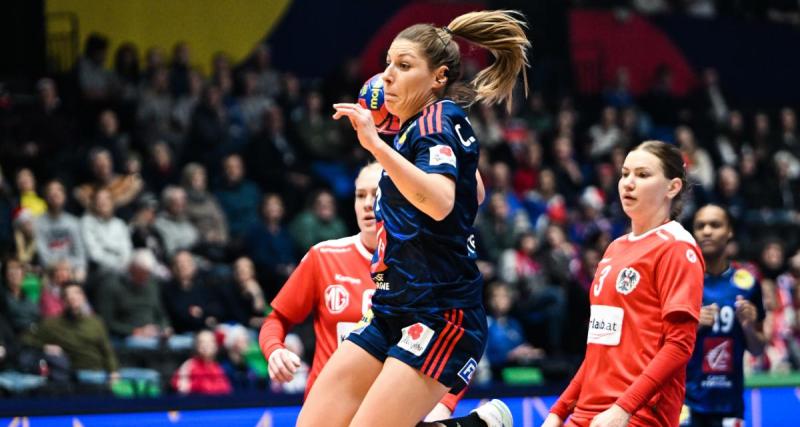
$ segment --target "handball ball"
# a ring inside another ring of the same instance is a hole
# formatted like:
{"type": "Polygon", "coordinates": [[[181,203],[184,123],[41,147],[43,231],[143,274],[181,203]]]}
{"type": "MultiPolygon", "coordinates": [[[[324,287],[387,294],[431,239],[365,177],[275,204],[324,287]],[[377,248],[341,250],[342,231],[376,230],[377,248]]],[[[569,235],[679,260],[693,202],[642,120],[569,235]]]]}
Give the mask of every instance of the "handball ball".
{"type": "Polygon", "coordinates": [[[376,74],[364,83],[359,93],[358,102],[361,106],[371,112],[376,128],[379,133],[388,134],[396,134],[400,128],[400,122],[398,118],[390,113],[386,108],[384,94],[384,83],[380,74],[376,74]]]}

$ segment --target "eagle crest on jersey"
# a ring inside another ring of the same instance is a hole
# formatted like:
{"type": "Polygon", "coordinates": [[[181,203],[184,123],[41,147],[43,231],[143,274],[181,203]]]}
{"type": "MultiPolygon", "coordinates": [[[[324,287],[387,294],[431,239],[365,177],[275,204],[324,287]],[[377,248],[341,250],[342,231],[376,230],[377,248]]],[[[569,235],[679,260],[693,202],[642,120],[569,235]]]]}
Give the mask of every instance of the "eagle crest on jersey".
{"type": "Polygon", "coordinates": [[[616,290],[623,295],[627,295],[631,293],[636,287],[640,279],[640,275],[635,269],[628,267],[621,270],[617,278],[616,285],[616,290]]]}

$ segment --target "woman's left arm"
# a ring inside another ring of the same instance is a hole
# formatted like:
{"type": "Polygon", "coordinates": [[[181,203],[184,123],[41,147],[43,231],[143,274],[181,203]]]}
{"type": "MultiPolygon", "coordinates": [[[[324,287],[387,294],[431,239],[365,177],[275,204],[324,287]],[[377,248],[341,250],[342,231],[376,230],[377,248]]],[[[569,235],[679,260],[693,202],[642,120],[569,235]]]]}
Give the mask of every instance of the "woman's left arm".
{"type": "Polygon", "coordinates": [[[451,177],[436,173],[428,173],[420,169],[406,159],[399,153],[384,143],[383,145],[372,152],[376,159],[382,166],[402,195],[413,205],[418,209],[435,220],[440,221],[449,215],[453,208],[455,201],[455,182],[451,177]]]}
{"type": "Polygon", "coordinates": [[[685,369],[694,349],[698,320],[686,313],[675,312],[667,316],[664,322],[665,343],[638,378],[615,403],[630,414],[634,413],[650,399],[668,379],[681,369],[685,369]]]}

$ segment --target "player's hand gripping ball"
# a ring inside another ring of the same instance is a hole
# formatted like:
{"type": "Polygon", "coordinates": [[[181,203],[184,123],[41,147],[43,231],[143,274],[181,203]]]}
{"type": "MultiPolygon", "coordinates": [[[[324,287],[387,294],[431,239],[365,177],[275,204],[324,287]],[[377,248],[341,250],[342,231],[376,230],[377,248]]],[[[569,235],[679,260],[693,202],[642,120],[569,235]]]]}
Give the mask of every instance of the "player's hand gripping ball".
{"type": "Polygon", "coordinates": [[[384,83],[380,73],[367,80],[362,87],[359,93],[358,102],[361,106],[369,111],[372,115],[375,126],[379,133],[388,134],[396,134],[400,128],[400,122],[398,118],[390,113],[385,106],[384,87],[384,83]]]}

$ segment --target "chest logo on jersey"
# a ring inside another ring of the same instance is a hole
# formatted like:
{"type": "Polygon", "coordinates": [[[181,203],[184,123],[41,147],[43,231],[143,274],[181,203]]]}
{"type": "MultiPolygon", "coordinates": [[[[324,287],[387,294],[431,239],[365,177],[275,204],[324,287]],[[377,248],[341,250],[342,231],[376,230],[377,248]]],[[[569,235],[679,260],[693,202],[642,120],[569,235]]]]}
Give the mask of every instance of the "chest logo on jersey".
{"type": "Polygon", "coordinates": [[[738,269],[734,274],[732,279],[733,284],[738,288],[744,290],[748,290],[752,288],[755,283],[755,279],[753,275],[748,271],[743,269],[738,269]]]}
{"type": "Polygon", "coordinates": [[[338,314],[345,310],[349,304],[350,300],[350,294],[344,286],[340,285],[329,285],[325,290],[324,294],[325,298],[325,304],[331,314],[338,314]]]}
{"type": "Polygon", "coordinates": [[[402,329],[402,337],[398,343],[398,347],[410,352],[416,356],[421,356],[428,346],[435,332],[429,327],[422,323],[416,323],[402,329]]]}
{"type": "Polygon", "coordinates": [[[616,290],[620,293],[624,295],[628,295],[635,289],[638,284],[640,280],[640,273],[634,269],[630,267],[626,267],[620,271],[617,277],[616,284],[616,290]]]}
{"type": "Polygon", "coordinates": [[[412,123],[397,139],[395,145],[395,149],[399,149],[405,142],[408,134],[416,125],[416,123],[412,123]]]}
{"type": "Polygon", "coordinates": [[[444,145],[437,145],[429,148],[429,165],[434,166],[443,164],[447,164],[456,167],[456,157],[451,147],[444,145]]]}
{"type": "Polygon", "coordinates": [[[621,339],[624,314],[624,310],[620,307],[601,305],[592,305],[590,308],[590,318],[587,339],[587,343],[611,346],[619,345],[621,339]]]}
{"type": "Polygon", "coordinates": [[[703,342],[703,363],[702,368],[704,374],[718,374],[731,373],[733,370],[733,342],[731,338],[717,337],[706,337],[703,342]]]}

